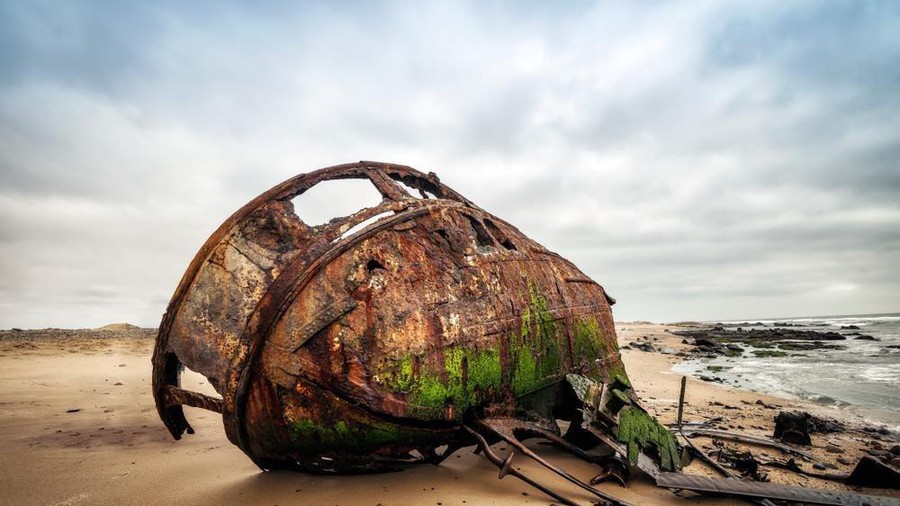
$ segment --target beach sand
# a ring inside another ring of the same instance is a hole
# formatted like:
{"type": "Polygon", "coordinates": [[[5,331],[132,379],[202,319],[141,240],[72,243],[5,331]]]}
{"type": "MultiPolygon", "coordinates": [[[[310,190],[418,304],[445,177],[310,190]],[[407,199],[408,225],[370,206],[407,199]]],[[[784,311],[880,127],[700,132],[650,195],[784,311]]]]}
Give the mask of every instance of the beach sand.
{"type": "MultiPolygon", "coordinates": [[[[320,476],[289,472],[262,472],[225,437],[220,415],[192,408],[184,408],[197,433],[174,442],[157,417],[150,389],[150,360],[153,332],[112,329],[102,333],[52,332],[46,337],[33,337],[36,332],[4,333],[0,337],[0,435],[3,446],[0,468],[0,505],[144,504],[397,505],[552,504],[552,500],[511,476],[498,481],[496,468],[469,448],[460,450],[439,466],[421,465],[402,472],[360,476],[320,476]]],[[[804,410],[859,426],[867,424],[855,413],[737,390],[697,380],[688,381],[685,420],[700,420],[718,416],[728,417],[720,426],[756,436],[771,436],[777,409],[765,408],[755,402],[804,410]]],[[[675,420],[680,376],[669,371],[677,356],[623,349],[627,370],[647,409],[666,422],[675,420]]],[[[682,497],[653,486],[648,477],[634,474],[627,489],[607,482],[598,488],[635,504],[747,504],[743,501],[698,496],[682,497]]],[[[851,430],[841,434],[813,435],[814,453],[843,473],[852,467],[837,462],[839,456],[855,463],[873,441],[873,435],[851,430]],[[823,451],[828,441],[843,449],[843,455],[823,451]]],[[[665,331],[673,327],[641,323],[624,323],[617,325],[621,345],[646,336],[665,347],[681,348],[680,339],[665,331]]],[[[593,504],[592,496],[551,475],[519,455],[515,466],[582,504],[593,504]]],[[[587,481],[597,469],[540,443],[529,443],[552,461],[587,481]]],[[[772,481],[821,488],[846,489],[834,483],[787,473],[771,472],[772,481]]],[[[202,377],[186,375],[185,388],[210,392],[202,377]]],[[[712,475],[696,462],[687,471],[712,475]]],[[[867,493],[898,496],[897,491],[861,490],[867,493]]],[[[504,456],[509,449],[500,443],[494,447],[504,456]]],[[[779,454],[774,450],[754,449],[754,453],[779,454]]],[[[710,440],[697,439],[697,443],[711,447],[710,440]]]]}

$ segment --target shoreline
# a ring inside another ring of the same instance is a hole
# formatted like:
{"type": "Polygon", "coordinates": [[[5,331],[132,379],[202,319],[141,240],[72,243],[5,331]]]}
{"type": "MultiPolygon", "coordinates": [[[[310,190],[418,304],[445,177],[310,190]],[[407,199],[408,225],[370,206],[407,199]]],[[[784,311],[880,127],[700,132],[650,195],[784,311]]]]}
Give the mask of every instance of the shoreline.
{"type": "MultiPolygon", "coordinates": [[[[802,448],[829,466],[827,472],[850,473],[860,458],[873,448],[891,447],[898,442],[898,433],[888,430],[888,422],[870,417],[871,413],[859,407],[840,407],[797,398],[789,398],[742,389],[736,386],[703,380],[674,371],[672,367],[693,357],[674,354],[688,351],[692,346],[682,343],[682,337],[672,333],[684,324],[656,324],[644,322],[621,322],[616,324],[620,347],[628,345],[621,352],[633,384],[645,408],[665,423],[675,423],[681,376],[688,376],[683,421],[695,421],[720,417],[726,419],[715,428],[770,440],[774,431],[774,417],[781,411],[805,411],[816,417],[839,422],[846,428],[842,433],[812,434],[812,446],[802,448]],[[658,348],[669,348],[676,353],[647,352],[630,345],[651,340],[658,348]],[[840,453],[832,453],[825,449],[830,446],[840,449],[840,453]]],[[[807,477],[787,471],[767,468],[771,482],[832,490],[850,490],[845,486],[835,482],[807,477]]],[[[780,452],[738,444],[742,448],[750,449],[754,454],[776,456],[780,452]]],[[[879,489],[875,494],[900,496],[896,491],[879,489]]],[[[704,439],[705,447],[712,450],[709,439],[704,439]]]]}
{"type": "Polygon", "coordinates": [[[894,420],[898,415],[894,412],[886,410],[879,410],[865,406],[847,403],[835,403],[823,402],[786,393],[775,393],[749,389],[739,385],[726,383],[715,377],[716,371],[710,371],[705,380],[700,376],[676,370],[676,366],[689,361],[697,361],[709,358],[690,353],[694,347],[683,343],[683,337],[673,333],[679,330],[692,330],[698,327],[716,324],[701,322],[684,322],[660,324],[642,321],[616,323],[617,333],[620,347],[627,347],[620,351],[631,375],[632,368],[639,370],[644,377],[673,376],[675,394],[677,398],[678,378],[685,376],[689,378],[689,385],[705,385],[717,387],[724,391],[734,391],[742,393],[745,398],[755,396],[776,404],[790,404],[808,411],[812,414],[835,418],[850,423],[874,425],[887,428],[893,432],[900,430],[900,426],[894,420]],[[633,346],[645,342],[652,342],[658,349],[648,352],[633,346]],[[648,368],[640,364],[649,359],[654,365],[648,368]],[[655,368],[663,367],[662,362],[668,365],[668,369],[654,372],[655,368]],[[666,349],[669,353],[660,352],[666,349]]]}
{"type": "MultiPolygon", "coordinates": [[[[0,435],[8,464],[0,468],[0,481],[10,503],[27,505],[130,504],[158,503],[376,505],[434,504],[464,506],[476,504],[551,504],[550,498],[512,478],[497,480],[497,469],[469,448],[461,449],[439,466],[420,466],[389,474],[352,476],[321,476],[290,472],[260,472],[245,455],[226,439],[219,414],[186,407],[185,411],[197,433],[174,442],[157,417],[150,389],[150,358],[156,333],[150,329],[119,328],[101,332],[56,330],[53,337],[34,339],[40,331],[0,331],[0,435]]],[[[721,428],[751,435],[771,437],[775,410],[755,403],[801,409],[832,419],[843,419],[839,410],[805,401],[794,401],[696,380],[688,380],[684,420],[700,420],[722,416],[721,428]]],[[[629,376],[646,409],[665,423],[675,421],[680,375],[670,369],[682,357],[625,349],[622,354],[629,376]]],[[[741,500],[718,497],[680,496],[655,486],[646,475],[633,473],[627,489],[608,482],[597,486],[606,493],[638,505],[749,504],[741,500]]],[[[886,436],[849,429],[841,434],[813,435],[813,454],[835,464],[836,472],[848,472],[875,440],[891,448],[886,436]],[[841,455],[824,451],[826,443],[841,447],[841,455]],[[839,464],[838,456],[851,464],[839,464]]],[[[680,339],[664,331],[672,326],[624,322],[616,324],[620,346],[647,335],[672,348],[681,347],[680,339]]],[[[582,504],[593,504],[591,496],[553,476],[520,456],[515,464],[532,477],[582,504]]],[[[596,467],[537,442],[528,444],[557,465],[586,480],[598,472],[596,467]]],[[[826,489],[851,491],[847,486],[772,469],[769,473],[772,482],[826,489]]],[[[208,392],[212,389],[199,374],[184,376],[185,387],[208,392]]],[[[900,497],[900,491],[864,488],[858,492],[900,497]]],[[[689,473],[713,475],[696,461],[687,468],[689,473]]],[[[712,447],[709,439],[696,439],[695,445],[712,447]]],[[[500,443],[494,447],[503,455],[510,450],[500,443]]],[[[851,415],[847,426],[863,424],[851,415]]],[[[753,449],[755,455],[779,452],[753,449]]]]}

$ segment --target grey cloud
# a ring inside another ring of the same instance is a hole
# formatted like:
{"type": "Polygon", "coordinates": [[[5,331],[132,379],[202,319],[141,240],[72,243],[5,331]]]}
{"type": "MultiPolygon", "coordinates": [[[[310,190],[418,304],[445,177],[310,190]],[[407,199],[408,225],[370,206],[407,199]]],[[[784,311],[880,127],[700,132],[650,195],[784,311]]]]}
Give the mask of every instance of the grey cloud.
{"type": "Polygon", "coordinates": [[[900,251],[898,88],[899,22],[894,4],[743,2],[703,5],[691,2],[642,5],[582,2],[525,5],[517,3],[302,4],[267,2],[251,8],[239,3],[65,4],[3,3],[0,42],[0,219],[6,224],[0,232],[0,326],[98,325],[123,318],[154,326],[191,255],[215,227],[245,201],[297,172],[358,159],[384,159],[438,172],[446,183],[578,264],[619,298],[618,318],[682,319],[897,310],[900,282],[894,268],[900,251]]]}

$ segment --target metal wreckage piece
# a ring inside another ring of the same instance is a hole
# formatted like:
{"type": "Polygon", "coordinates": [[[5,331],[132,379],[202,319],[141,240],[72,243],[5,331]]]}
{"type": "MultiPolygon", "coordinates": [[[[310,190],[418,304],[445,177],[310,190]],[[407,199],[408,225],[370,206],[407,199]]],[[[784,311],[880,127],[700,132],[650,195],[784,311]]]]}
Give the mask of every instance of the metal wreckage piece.
{"type": "Polygon", "coordinates": [[[437,464],[458,449],[475,444],[503,475],[514,475],[564,504],[577,504],[512,467],[513,453],[501,458],[489,446],[504,439],[516,450],[597,497],[602,504],[626,504],[591,485],[606,479],[626,481],[629,467],[636,465],[652,476],[680,470],[679,448],[673,435],[645,412],[631,387],[619,353],[610,306],[615,302],[602,287],[570,263],[441,183],[434,173],[425,174],[408,167],[374,162],[359,162],[322,169],[291,178],[252,200],[226,220],[198,251],[173,295],[161,323],[153,355],[153,391],[159,416],[175,439],[193,431],[181,406],[187,405],[222,413],[226,436],[262,469],[291,469],[316,473],[362,473],[388,471],[419,463],[437,464]],[[294,212],[292,200],[316,185],[339,179],[359,179],[372,184],[383,198],[379,204],[315,227],[307,225],[294,212]],[[600,467],[597,477],[588,484],[543,459],[521,441],[540,437],[600,467]],[[221,399],[181,388],[179,380],[185,366],[206,377],[221,399]],[[557,420],[570,422],[564,434],[557,420]]]}

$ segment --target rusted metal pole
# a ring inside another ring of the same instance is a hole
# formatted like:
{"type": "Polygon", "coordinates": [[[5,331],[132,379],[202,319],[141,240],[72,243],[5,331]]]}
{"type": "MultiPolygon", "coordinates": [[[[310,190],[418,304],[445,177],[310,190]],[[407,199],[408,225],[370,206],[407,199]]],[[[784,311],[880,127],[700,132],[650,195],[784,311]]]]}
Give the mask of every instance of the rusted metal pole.
{"type": "Polygon", "coordinates": [[[687,379],[685,375],[681,379],[680,391],[679,400],[677,420],[677,426],[680,431],[682,424],[683,410],[684,404],[684,400],[686,388],[686,383],[687,379]]]}

